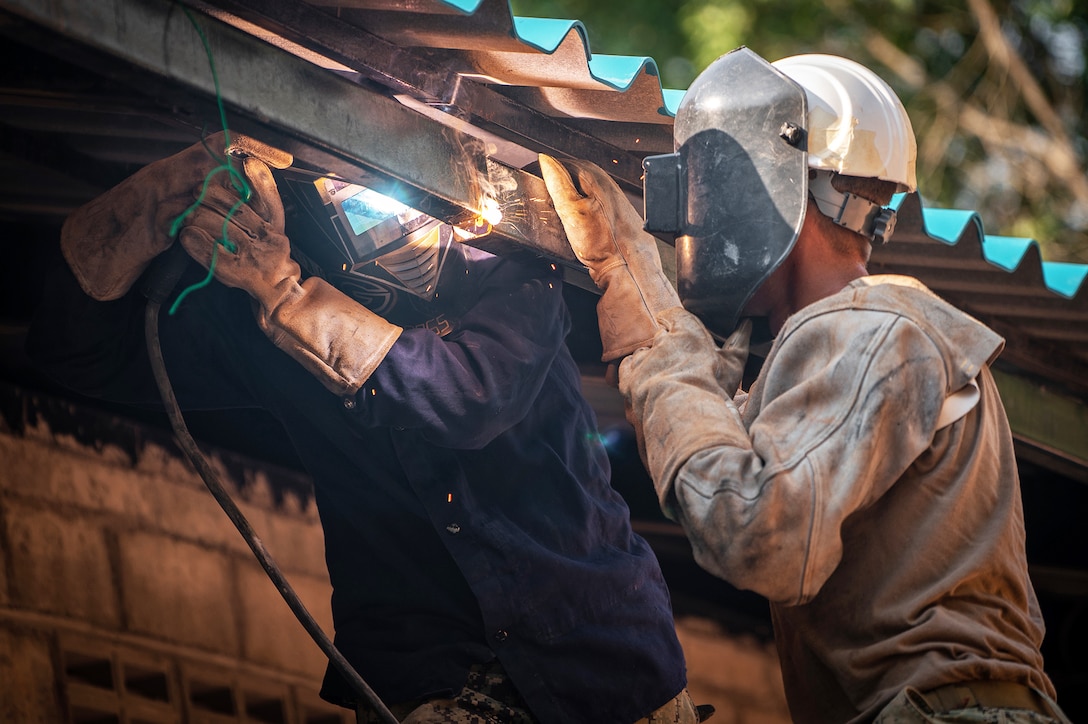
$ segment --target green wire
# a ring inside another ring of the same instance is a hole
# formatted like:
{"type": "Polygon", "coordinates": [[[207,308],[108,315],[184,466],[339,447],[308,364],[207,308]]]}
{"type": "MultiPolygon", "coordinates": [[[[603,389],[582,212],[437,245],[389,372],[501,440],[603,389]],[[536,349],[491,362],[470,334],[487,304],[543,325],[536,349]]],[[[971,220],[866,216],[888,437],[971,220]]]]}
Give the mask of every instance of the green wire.
{"type": "MultiPolygon", "coordinates": [[[[207,175],[197,200],[173,221],[170,230],[170,237],[175,237],[179,231],[183,220],[196,210],[204,199],[211,181],[218,173],[225,171],[229,174],[233,185],[240,193],[241,197],[232,207],[225,216],[220,239],[214,245],[207,275],[204,279],[191,285],[182,291],[168,310],[168,314],[173,315],[185,297],[189,294],[210,284],[214,276],[219,246],[222,245],[232,253],[236,251],[236,246],[228,237],[228,226],[231,219],[238,209],[251,198],[252,191],[250,186],[242,173],[232,166],[229,154],[224,154],[221,164],[210,171],[207,175]]],[[[230,133],[227,125],[225,110],[220,90],[219,80],[209,42],[203,30],[186,6],[181,8],[199,35],[207,56],[215,90],[215,95],[225,142],[225,148],[230,148],[230,133]]],[[[219,160],[219,152],[209,148],[204,144],[212,158],[219,160]]]]}

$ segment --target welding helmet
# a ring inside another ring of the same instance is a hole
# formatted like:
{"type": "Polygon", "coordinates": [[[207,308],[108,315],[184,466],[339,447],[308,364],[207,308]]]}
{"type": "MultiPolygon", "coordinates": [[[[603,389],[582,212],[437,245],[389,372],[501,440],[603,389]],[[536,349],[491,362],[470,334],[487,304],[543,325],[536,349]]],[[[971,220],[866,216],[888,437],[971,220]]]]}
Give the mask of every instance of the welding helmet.
{"type": "Polygon", "coordinates": [[[677,154],[646,158],[647,229],[677,232],[677,284],[682,302],[720,336],[730,333],[751,296],[792,250],[804,219],[807,198],[811,197],[824,215],[873,241],[885,241],[894,230],[895,212],[853,194],[839,192],[830,184],[833,174],[882,179],[895,183],[897,192],[915,191],[916,144],[909,118],[894,91],[868,68],[845,58],[815,54],[793,56],[770,64],[744,47],[717,59],[692,85],[677,111],[674,132],[677,154]],[[669,210],[658,210],[653,194],[677,198],[675,219],[657,220],[669,210]],[[652,167],[661,164],[680,177],[676,181],[651,178],[652,167]]]}
{"type": "Polygon", "coordinates": [[[319,275],[372,311],[400,327],[428,327],[442,335],[452,330],[448,321],[458,315],[457,300],[464,295],[458,293],[472,256],[454,227],[368,187],[327,178],[285,184],[293,203],[288,204],[287,232],[292,244],[292,254],[306,273],[319,275]]]}
{"type": "Polygon", "coordinates": [[[800,86],[751,50],[743,47],[722,56],[707,67],[690,86],[677,109],[674,125],[674,153],[645,158],[645,224],[647,231],[675,237],[677,290],[684,307],[701,318],[711,332],[722,338],[735,329],[741,310],[757,288],[791,251],[802,225],[806,207],[808,177],[805,138],[807,100],[800,86]]]}

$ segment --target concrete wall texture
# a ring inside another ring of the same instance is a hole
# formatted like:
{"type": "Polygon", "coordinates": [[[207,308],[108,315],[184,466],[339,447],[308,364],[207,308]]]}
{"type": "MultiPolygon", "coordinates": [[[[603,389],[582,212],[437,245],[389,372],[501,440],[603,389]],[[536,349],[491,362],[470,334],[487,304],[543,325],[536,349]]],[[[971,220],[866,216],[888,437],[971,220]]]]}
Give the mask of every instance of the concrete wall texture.
{"type": "MultiPolygon", "coordinates": [[[[146,435],[127,449],[73,432],[54,430],[45,416],[25,414],[14,421],[10,413],[0,420],[0,722],[39,723],[264,722],[270,724],[326,724],[355,721],[352,715],[321,702],[316,694],[327,661],[268,578],[240,535],[191,467],[176,451],[146,435]]],[[[773,724],[789,721],[773,645],[750,637],[732,636],[708,619],[678,619],[677,629],[688,659],[690,689],[697,703],[715,705],[714,724],[773,724]]],[[[258,464],[227,466],[213,455],[237,503],[314,618],[331,637],[330,590],[324,564],[321,532],[311,496],[275,494],[268,475],[294,474],[262,469],[258,464]]]]}

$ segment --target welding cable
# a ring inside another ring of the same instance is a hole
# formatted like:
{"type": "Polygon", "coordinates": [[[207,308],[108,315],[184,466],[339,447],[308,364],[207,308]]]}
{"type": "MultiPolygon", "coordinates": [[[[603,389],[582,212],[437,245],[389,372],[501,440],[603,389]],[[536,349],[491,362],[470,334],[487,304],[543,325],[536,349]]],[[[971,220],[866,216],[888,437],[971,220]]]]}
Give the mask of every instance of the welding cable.
{"type": "Polygon", "coordinates": [[[194,466],[208,489],[235,526],[296,617],[352,689],[370,704],[385,724],[398,724],[397,720],[377,695],[340,652],[308,611],[250,524],[224,487],[187,428],[166,370],[158,333],[158,321],[161,305],[178,281],[190,259],[181,245],[176,245],[159,257],[145,278],[142,291],[148,299],[145,311],[145,333],[148,352],[156,382],[172,427],[180,447],[194,466]]]}
{"type": "MultiPolygon", "coordinates": [[[[212,178],[217,174],[224,171],[230,176],[230,182],[240,194],[240,199],[225,216],[220,240],[213,246],[212,255],[207,274],[204,279],[189,286],[176,298],[168,312],[173,315],[184,298],[189,294],[209,285],[214,277],[219,245],[221,244],[231,252],[235,251],[233,242],[229,240],[227,230],[231,218],[243,204],[250,199],[251,189],[244,175],[232,165],[229,150],[220,158],[218,149],[210,149],[205,141],[204,145],[210,156],[221,163],[205,176],[203,187],[196,201],[175,218],[169,232],[171,237],[176,236],[184,219],[199,207],[205,196],[212,178]]],[[[231,148],[230,131],[227,123],[226,114],[214,57],[206,34],[188,7],[182,6],[182,10],[196,32],[200,40],[206,55],[213,84],[219,119],[224,133],[225,149],[231,148]]]]}

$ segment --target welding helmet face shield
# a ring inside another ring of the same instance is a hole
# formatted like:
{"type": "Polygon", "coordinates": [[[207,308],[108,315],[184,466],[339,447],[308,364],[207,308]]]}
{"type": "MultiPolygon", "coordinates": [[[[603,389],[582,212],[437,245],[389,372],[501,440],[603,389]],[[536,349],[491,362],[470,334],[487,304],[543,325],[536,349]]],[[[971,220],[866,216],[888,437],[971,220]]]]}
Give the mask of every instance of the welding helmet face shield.
{"type": "Polygon", "coordinates": [[[454,316],[458,295],[455,288],[466,275],[473,258],[454,227],[369,188],[325,178],[287,185],[295,202],[288,207],[287,230],[295,257],[306,272],[321,276],[364,306],[401,327],[427,326],[442,334],[450,329],[438,319],[454,316]]]}
{"type": "Polygon", "coordinates": [[[701,318],[711,332],[722,338],[733,331],[749,298],[790,253],[802,226],[807,205],[808,163],[804,133],[807,109],[806,95],[799,85],[749,49],[739,48],[714,61],[691,85],[677,110],[674,128],[675,153],[645,158],[645,227],[652,232],[676,236],[676,285],[683,306],[701,318]]]}

